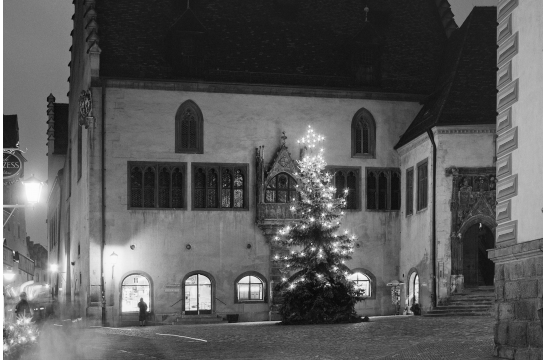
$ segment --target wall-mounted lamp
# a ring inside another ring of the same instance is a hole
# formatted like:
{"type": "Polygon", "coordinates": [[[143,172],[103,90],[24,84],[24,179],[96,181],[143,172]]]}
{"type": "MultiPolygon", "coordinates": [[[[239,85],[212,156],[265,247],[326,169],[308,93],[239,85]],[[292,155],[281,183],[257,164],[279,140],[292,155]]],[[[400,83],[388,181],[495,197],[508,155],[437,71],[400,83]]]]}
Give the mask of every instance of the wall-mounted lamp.
{"type": "Polygon", "coordinates": [[[135,249],[135,245],[130,245],[130,249],[133,250],[135,249]]]}
{"type": "Polygon", "coordinates": [[[189,244],[187,244],[186,247],[187,250],[190,250],[191,249],[191,245],[189,244]]]}
{"type": "Polygon", "coordinates": [[[10,269],[3,271],[3,276],[6,281],[11,282],[15,277],[15,273],[10,269]]]}

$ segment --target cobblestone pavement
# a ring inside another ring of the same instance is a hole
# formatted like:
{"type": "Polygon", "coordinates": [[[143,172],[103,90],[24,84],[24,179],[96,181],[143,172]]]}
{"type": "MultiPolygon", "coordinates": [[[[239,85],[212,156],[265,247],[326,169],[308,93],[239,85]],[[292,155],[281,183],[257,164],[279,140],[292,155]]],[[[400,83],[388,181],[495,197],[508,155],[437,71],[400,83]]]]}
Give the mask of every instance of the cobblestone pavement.
{"type": "Polygon", "coordinates": [[[389,316],[385,317],[373,317],[369,323],[326,325],[286,326],[271,322],[203,325],[130,327],[122,328],[108,328],[66,329],[56,326],[46,326],[40,338],[39,351],[27,354],[22,358],[26,360],[103,359],[113,360],[144,359],[271,359],[314,359],[325,360],[348,359],[394,359],[398,360],[413,359],[423,360],[432,359],[497,359],[492,356],[493,344],[493,319],[487,317],[429,318],[423,317],[389,316]]]}

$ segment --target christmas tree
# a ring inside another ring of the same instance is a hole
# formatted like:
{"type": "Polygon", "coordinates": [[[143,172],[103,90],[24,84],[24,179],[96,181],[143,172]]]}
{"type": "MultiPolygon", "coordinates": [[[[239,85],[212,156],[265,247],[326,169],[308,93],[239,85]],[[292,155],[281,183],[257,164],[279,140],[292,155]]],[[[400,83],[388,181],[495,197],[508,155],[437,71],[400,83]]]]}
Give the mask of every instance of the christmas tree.
{"type": "Polygon", "coordinates": [[[299,172],[295,174],[298,183],[297,188],[299,199],[293,198],[290,209],[298,220],[279,230],[273,240],[283,248],[292,250],[274,255],[274,259],[279,263],[283,277],[277,289],[283,294],[283,302],[279,309],[284,324],[332,323],[356,321],[355,304],[358,300],[357,293],[352,282],[347,279],[351,272],[344,262],[351,259],[355,237],[346,230],[340,230],[340,219],[344,214],[343,209],[346,205],[347,188],[340,195],[332,182],[334,176],[325,170],[326,163],[323,156],[324,151],[321,147],[324,137],[316,134],[309,125],[306,136],[297,142],[305,147],[306,153],[298,163],[299,172]]]}

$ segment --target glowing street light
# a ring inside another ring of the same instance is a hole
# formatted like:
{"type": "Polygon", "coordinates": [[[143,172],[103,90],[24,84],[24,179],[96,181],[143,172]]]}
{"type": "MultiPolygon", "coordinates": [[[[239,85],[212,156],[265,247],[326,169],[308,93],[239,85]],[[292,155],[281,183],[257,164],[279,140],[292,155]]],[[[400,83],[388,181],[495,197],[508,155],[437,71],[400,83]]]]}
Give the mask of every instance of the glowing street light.
{"type": "Polygon", "coordinates": [[[3,271],[3,276],[6,281],[9,282],[13,281],[13,280],[15,277],[15,273],[10,269],[3,271]]]}
{"type": "Polygon", "coordinates": [[[21,181],[25,188],[25,192],[27,204],[3,205],[3,208],[10,208],[12,209],[8,217],[2,226],[5,227],[7,223],[17,208],[22,208],[34,206],[35,204],[39,202],[41,194],[41,190],[44,183],[34,177],[32,173],[31,177],[26,180],[21,181]]]}

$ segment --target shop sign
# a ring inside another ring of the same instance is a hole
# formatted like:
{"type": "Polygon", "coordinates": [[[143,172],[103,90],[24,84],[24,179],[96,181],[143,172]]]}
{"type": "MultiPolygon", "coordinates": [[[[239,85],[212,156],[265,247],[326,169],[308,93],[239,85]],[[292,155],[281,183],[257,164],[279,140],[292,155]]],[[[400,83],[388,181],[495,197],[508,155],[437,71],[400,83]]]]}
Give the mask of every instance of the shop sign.
{"type": "Polygon", "coordinates": [[[17,178],[21,173],[23,169],[23,162],[22,158],[15,153],[5,152],[3,154],[3,180],[9,180],[17,178]]]}

